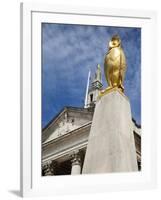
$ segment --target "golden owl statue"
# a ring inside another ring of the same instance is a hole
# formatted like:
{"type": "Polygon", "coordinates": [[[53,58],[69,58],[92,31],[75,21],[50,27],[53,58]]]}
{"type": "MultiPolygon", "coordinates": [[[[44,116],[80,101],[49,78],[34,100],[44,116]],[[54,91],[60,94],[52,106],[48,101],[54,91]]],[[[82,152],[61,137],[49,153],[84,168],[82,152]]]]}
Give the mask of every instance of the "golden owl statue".
{"type": "Polygon", "coordinates": [[[122,92],[124,92],[124,88],[123,84],[125,76],[126,68],[126,60],[124,52],[121,46],[121,40],[119,36],[118,35],[114,35],[110,41],[109,44],[109,48],[104,60],[104,71],[106,79],[108,84],[108,88],[106,89],[110,89],[116,87],[120,89],[121,89],[122,92]]]}

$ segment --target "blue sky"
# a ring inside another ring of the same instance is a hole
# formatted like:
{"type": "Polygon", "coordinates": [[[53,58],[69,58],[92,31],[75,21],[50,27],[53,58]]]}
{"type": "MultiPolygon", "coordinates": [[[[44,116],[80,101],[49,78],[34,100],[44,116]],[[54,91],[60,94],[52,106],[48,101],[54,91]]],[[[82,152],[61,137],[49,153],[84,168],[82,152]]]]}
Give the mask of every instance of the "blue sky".
{"type": "Polygon", "coordinates": [[[43,23],[42,26],[42,127],[46,126],[55,115],[65,106],[70,106],[83,107],[85,95],[88,73],[89,69],[94,76],[97,64],[100,64],[102,71],[104,88],[108,87],[104,76],[104,57],[107,51],[109,41],[113,35],[118,34],[122,40],[122,44],[127,60],[127,70],[124,83],[125,89],[125,93],[130,100],[133,118],[140,124],[141,122],[141,29],[139,28],[118,27],[98,26],[72,25],[43,23]]]}

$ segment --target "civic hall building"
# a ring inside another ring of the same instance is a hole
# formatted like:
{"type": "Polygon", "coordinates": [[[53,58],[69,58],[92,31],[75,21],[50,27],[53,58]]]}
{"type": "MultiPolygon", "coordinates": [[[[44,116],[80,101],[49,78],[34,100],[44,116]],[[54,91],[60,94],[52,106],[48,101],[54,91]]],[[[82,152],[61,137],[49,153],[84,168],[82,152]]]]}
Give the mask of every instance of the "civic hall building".
{"type": "MultiPolygon", "coordinates": [[[[103,89],[102,80],[100,66],[98,65],[95,76],[90,84],[90,74],[88,77],[86,94],[84,107],[81,108],[77,107],[66,107],[62,108],[61,112],[56,115],[52,120],[42,131],[42,176],[63,175],[78,174],[82,174],[82,170],[88,142],[89,135],[96,103],[99,93],[103,89]]],[[[135,143],[138,168],[139,172],[141,169],[141,126],[137,124],[134,119],[130,119],[132,120],[133,131],[135,143]]]]}

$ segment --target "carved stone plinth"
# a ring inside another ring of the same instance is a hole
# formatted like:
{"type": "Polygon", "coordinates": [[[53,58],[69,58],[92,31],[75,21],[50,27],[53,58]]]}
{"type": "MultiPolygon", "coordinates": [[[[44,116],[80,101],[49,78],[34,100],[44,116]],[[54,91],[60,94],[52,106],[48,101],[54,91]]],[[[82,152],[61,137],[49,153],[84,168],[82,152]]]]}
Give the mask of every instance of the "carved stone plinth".
{"type": "Polygon", "coordinates": [[[82,173],[95,173],[118,172],[129,172],[138,170],[137,165],[136,153],[134,139],[132,121],[130,103],[127,97],[121,92],[117,89],[115,89],[107,93],[100,98],[96,105],[95,111],[92,124],[88,143],[84,162],[83,171],[82,173]]]}

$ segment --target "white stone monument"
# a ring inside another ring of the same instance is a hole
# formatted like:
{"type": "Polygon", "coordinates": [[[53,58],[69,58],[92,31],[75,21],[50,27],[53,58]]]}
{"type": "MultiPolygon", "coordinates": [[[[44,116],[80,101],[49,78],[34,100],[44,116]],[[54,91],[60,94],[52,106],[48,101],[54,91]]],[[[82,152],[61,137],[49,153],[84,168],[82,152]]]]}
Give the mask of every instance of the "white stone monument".
{"type": "Polygon", "coordinates": [[[127,97],[117,88],[113,88],[104,94],[97,102],[91,128],[85,157],[83,169],[82,173],[86,174],[87,173],[97,173],[120,172],[127,172],[138,171],[136,155],[136,151],[135,147],[133,130],[132,125],[132,119],[131,112],[130,103],[127,97]]]}

